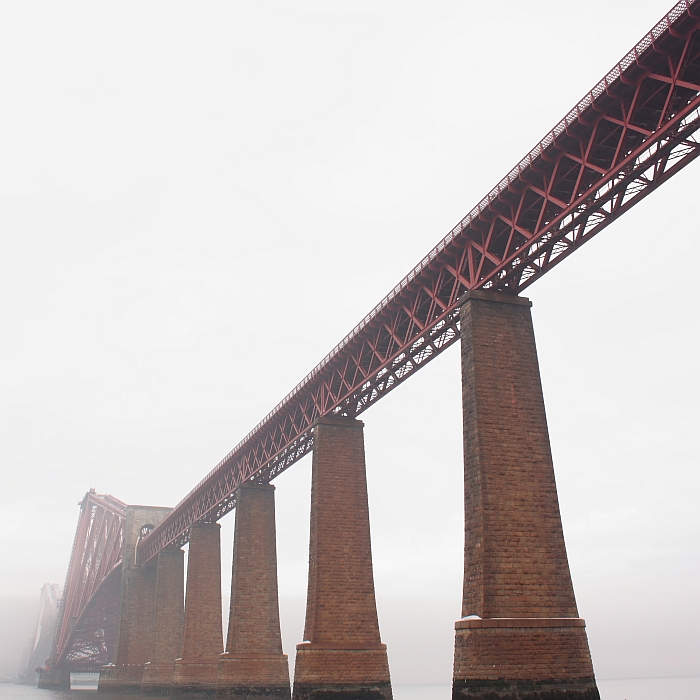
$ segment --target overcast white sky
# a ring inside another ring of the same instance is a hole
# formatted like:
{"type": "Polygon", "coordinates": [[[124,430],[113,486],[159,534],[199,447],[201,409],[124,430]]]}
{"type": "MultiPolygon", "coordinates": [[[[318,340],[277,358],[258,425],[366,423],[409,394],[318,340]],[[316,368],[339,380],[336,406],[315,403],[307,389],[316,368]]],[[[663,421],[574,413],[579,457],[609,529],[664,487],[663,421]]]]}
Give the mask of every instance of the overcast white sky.
{"type": "MultiPolygon", "coordinates": [[[[63,584],[81,497],[90,486],[131,503],[175,505],[670,7],[669,0],[371,2],[258,1],[252,2],[3,3],[0,19],[0,229],[1,235],[0,384],[0,622],[37,595],[44,581],[63,584]]],[[[700,165],[696,162],[530,289],[564,525],[580,613],[586,618],[596,672],[601,677],[700,675],[700,540],[698,419],[698,184],[700,165]]],[[[454,621],[460,614],[463,528],[459,357],[454,348],[364,415],[376,583],[382,632],[396,683],[450,682],[454,621]]],[[[277,479],[279,571],[285,648],[291,654],[302,635],[307,566],[310,457],[277,479]]],[[[0,664],[12,661],[16,626],[0,625],[0,664]]],[[[224,570],[230,566],[233,517],[224,518],[224,570]]]]}

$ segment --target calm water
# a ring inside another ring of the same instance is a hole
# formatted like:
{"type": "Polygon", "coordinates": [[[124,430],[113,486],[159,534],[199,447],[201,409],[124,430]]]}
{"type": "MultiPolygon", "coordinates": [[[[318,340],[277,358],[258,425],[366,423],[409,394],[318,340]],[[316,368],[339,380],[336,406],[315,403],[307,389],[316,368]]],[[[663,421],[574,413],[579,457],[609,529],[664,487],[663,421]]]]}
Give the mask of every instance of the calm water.
{"type": "MultiPolygon", "coordinates": [[[[700,677],[687,678],[600,680],[598,682],[602,700],[700,700],[700,677]]],[[[8,684],[0,684],[0,700],[108,700],[135,700],[134,696],[100,695],[90,690],[74,690],[70,692],[61,692],[42,690],[33,687],[8,684]]],[[[394,700],[450,700],[450,685],[421,685],[405,686],[395,685],[394,690],[394,700]]]]}

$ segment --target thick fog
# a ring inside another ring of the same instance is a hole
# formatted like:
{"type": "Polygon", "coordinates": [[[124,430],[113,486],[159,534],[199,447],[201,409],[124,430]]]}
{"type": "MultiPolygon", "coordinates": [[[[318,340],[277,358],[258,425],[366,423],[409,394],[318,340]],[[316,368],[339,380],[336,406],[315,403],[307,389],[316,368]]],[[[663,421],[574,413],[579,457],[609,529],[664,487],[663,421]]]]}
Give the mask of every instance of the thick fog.
{"type": "MultiPolygon", "coordinates": [[[[174,505],[268,412],[670,7],[669,0],[445,2],[257,2],[10,3],[3,8],[0,43],[3,143],[0,159],[0,229],[3,239],[0,320],[0,525],[0,675],[14,673],[44,582],[64,583],[81,497],[91,487],[132,504],[174,505]]],[[[698,421],[698,191],[700,164],[695,162],[525,292],[531,298],[565,534],[580,614],[586,619],[594,664],[600,678],[700,675],[700,538],[698,421]]],[[[450,682],[455,619],[460,616],[463,518],[459,353],[454,347],[362,416],[365,427],[375,577],[381,626],[395,683],[450,682]]],[[[291,656],[302,638],[307,569],[310,468],[309,456],[277,479],[279,581],[285,650],[291,656]]],[[[228,597],[233,518],[223,519],[224,595],[228,597]]]]}

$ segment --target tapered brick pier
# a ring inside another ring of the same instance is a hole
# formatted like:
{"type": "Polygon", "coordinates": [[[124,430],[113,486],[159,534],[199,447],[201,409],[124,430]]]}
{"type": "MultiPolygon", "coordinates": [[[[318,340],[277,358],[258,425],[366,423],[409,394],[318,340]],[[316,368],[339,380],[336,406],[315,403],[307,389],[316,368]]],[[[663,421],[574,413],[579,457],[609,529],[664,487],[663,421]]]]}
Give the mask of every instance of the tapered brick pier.
{"type": "Polygon", "coordinates": [[[462,619],[456,623],[453,700],[599,700],[583,620],[578,616],[562,530],[529,300],[491,292],[469,292],[461,311],[465,487],[465,562],[462,619]]]}
{"type": "Polygon", "coordinates": [[[141,566],[136,564],[135,553],[139,538],[164,519],[171,509],[145,506],[127,506],[126,513],[124,551],[122,567],[118,638],[115,664],[102,667],[97,691],[125,694],[140,694],[143,675],[144,665],[150,658],[153,638],[156,592],[156,560],[141,566]]]}
{"type": "Polygon", "coordinates": [[[171,696],[183,698],[209,698],[215,696],[219,656],[223,652],[221,580],[220,525],[216,523],[197,523],[191,527],[188,560],[182,657],[176,660],[171,696]]]}
{"type": "Polygon", "coordinates": [[[172,545],[162,549],[158,555],[156,582],[156,596],[153,641],[149,662],[145,666],[143,676],[141,693],[145,695],[160,696],[169,695],[173,681],[175,660],[181,655],[184,620],[184,551],[177,546],[172,545]]]}
{"type": "Polygon", "coordinates": [[[327,417],[318,420],[314,427],[312,478],[309,575],[304,643],[297,645],[293,698],[298,700],[391,700],[392,695],[386,648],[381,642],[377,617],[373,577],[362,421],[327,417]]]}
{"type": "Polygon", "coordinates": [[[288,658],[282,653],[278,597],[274,489],[273,485],[244,483],[239,487],[237,494],[230,612],[226,651],[220,658],[218,672],[217,698],[235,698],[239,700],[287,700],[291,697],[288,658]]]}

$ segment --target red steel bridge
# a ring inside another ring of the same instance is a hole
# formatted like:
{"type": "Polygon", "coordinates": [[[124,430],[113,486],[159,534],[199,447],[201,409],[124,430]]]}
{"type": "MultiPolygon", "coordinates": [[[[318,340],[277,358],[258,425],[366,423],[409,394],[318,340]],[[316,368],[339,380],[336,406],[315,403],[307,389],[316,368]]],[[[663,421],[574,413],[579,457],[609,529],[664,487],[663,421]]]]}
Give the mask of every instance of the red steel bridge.
{"type": "Polygon", "coordinates": [[[122,561],[124,550],[125,503],[109,495],[98,495],[91,489],[80,503],[80,513],[54,637],[51,657],[47,660],[49,666],[75,672],[96,671],[112,660],[116,646],[122,561]]]}
{"type": "MultiPolygon", "coordinates": [[[[267,482],[302,458],[313,446],[312,425],[317,418],[328,414],[356,417],[459,339],[459,300],[468,290],[487,289],[517,295],[700,155],[696,133],[700,127],[700,0],[682,0],[634,46],[488,193],[222,461],[137,546],[138,561],[144,564],[169,544],[185,545],[194,522],[216,521],[236,506],[236,488],[245,481],[267,482]]],[[[108,660],[114,642],[123,542],[124,504],[114,498],[90,492],[83,501],[51,663],[72,670],[96,670],[108,660]]]]}

